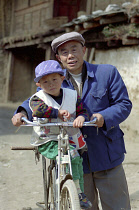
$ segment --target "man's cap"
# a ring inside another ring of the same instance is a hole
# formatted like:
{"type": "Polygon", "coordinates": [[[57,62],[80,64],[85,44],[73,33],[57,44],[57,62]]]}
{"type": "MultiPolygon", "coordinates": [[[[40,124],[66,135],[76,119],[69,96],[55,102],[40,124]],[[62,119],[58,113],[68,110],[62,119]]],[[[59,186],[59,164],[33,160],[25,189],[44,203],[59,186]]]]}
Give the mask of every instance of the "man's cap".
{"type": "Polygon", "coordinates": [[[35,74],[36,78],[34,80],[35,82],[39,82],[39,81],[42,77],[50,74],[57,73],[63,75],[64,75],[64,71],[62,69],[60,65],[57,61],[53,60],[47,60],[49,61],[44,61],[39,64],[35,69],[35,74]]]}
{"type": "Polygon", "coordinates": [[[85,40],[81,34],[77,32],[69,32],[71,33],[66,33],[54,39],[51,44],[52,49],[56,54],[57,52],[57,48],[61,45],[69,41],[76,41],[80,42],[84,47],[85,41],[85,40]]]}

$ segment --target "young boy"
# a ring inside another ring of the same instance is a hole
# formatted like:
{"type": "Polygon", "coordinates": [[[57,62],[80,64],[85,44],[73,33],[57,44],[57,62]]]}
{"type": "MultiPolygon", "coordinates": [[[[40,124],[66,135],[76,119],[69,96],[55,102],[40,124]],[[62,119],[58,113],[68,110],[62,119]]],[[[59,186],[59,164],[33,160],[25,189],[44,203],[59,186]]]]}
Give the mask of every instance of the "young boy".
{"type": "MultiPolygon", "coordinates": [[[[82,149],[86,144],[79,128],[82,127],[85,120],[88,121],[88,115],[86,111],[83,107],[83,105],[79,96],[77,96],[77,91],[65,88],[61,88],[61,85],[64,79],[64,72],[58,62],[53,60],[47,60],[49,61],[44,61],[38,65],[35,69],[35,74],[36,78],[34,80],[37,86],[41,88],[41,90],[34,94],[30,99],[30,109],[31,107],[33,117],[48,118],[49,122],[59,122],[68,120],[73,121],[73,128],[69,128],[68,130],[70,146],[71,160],[73,179],[77,188],[78,193],[80,201],[81,208],[86,209],[90,208],[92,205],[83,192],[84,190],[82,158],[80,156],[77,150],[82,149]]],[[[38,138],[41,131],[39,127],[34,127],[34,132],[31,144],[37,146],[40,153],[49,159],[55,159],[58,154],[58,147],[57,136],[59,133],[59,129],[52,127],[45,129],[46,138],[42,139],[38,138]]]]}

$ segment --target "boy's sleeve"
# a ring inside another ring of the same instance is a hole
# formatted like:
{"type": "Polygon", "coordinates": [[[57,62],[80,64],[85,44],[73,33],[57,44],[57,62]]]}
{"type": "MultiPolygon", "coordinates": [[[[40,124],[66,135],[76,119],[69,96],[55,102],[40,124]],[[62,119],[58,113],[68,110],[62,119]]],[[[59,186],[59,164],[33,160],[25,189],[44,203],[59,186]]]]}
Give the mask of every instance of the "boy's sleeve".
{"type": "Polygon", "coordinates": [[[89,121],[89,115],[87,111],[83,106],[82,100],[81,99],[79,95],[77,96],[76,109],[76,117],[81,116],[83,116],[85,119],[85,121],[89,121]]]}
{"type": "Polygon", "coordinates": [[[17,109],[14,113],[14,115],[18,113],[23,111],[27,113],[26,114],[29,120],[32,121],[32,112],[29,106],[29,102],[30,98],[29,98],[23,102],[17,109]]]}
{"type": "MultiPolygon", "coordinates": [[[[17,109],[14,113],[14,115],[20,112],[24,111],[26,114],[29,120],[32,121],[32,112],[29,106],[29,103],[30,97],[22,103],[17,109]]],[[[39,88],[38,86],[37,91],[41,90],[40,86],[39,88]]]]}
{"type": "Polygon", "coordinates": [[[46,118],[57,118],[58,116],[58,109],[52,108],[54,107],[48,106],[48,105],[44,103],[44,101],[39,98],[40,97],[35,96],[31,99],[30,104],[31,107],[33,112],[32,111],[32,115],[33,117],[46,118]]]}

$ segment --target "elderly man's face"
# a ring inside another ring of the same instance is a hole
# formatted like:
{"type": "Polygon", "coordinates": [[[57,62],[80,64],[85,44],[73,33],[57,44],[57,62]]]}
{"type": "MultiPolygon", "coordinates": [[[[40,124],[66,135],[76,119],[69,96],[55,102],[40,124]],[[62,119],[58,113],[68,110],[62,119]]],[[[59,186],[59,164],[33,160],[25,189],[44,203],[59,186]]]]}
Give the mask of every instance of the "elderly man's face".
{"type": "Polygon", "coordinates": [[[74,74],[78,74],[81,73],[82,69],[83,62],[83,58],[85,53],[86,48],[85,46],[83,47],[80,42],[74,41],[69,41],[65,43],[58,47],[58,54],[56,56],[58,60],[62,63],[64,68],[68,70],[70,72],[74,74]]]}

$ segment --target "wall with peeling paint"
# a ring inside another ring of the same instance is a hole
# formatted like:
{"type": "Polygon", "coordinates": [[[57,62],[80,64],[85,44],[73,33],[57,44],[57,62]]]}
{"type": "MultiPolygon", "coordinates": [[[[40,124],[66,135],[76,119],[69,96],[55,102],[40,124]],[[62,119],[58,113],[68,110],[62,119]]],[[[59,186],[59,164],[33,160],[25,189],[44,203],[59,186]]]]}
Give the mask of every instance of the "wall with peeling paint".
{"type": "Polygon", "coordinates": [[[108,63],[106,64],[111,64],[117,67],[126,85],[128,90],[129,96],[133,104],[133,107],[130,115],[126,121],[121,124],[121,128],[123,129],[125,134],[125,138],[126,138],[133,141],[139,141],[139,46],[134,46],[136,47],[131,46],[133,47],[124,47],[117,49],[107,50],[96,50],[95,53],[95,63],[99,63],[103,64],[108,63]]]}

